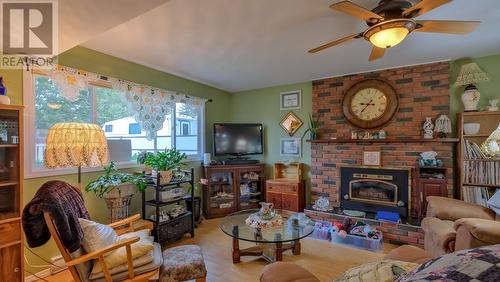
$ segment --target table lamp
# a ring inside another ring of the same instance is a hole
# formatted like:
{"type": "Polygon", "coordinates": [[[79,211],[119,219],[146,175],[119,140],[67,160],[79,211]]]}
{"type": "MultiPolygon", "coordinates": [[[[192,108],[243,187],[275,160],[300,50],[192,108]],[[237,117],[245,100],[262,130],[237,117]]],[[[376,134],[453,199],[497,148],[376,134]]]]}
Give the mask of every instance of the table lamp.
{"type": "Polygon", "coordinates": [[[78,184],[81,184],[81,167],[92,167],[101,166],[108,162],[108,150],[106,137],[102,128],[95,124],[79,123],[57,123],[50,128],[48,132],[44,157],[44,163],[47,168],[78,167],[78,184]]]}
{"type": "Polygon", "coordinates": [[[488,81],[489,77],[487,73],[481,70],[479,66],[475,63],[469,63],[462,66],[459,74],[455,83],[456,86],[466,86],[464,93],[462,95],[462,101],[464,105],[465,111],[476,111],[478,103],[480,98],[480,94],[475,84],[482,82],[488,81]]]}
{"type": "Polygon", "coordinates": [[[492,133],[485,141],[482,145],[482,148],[483,152],[492,157],[500,156],[500,123],[498,127],[498,128],[492,132],[492,133]]]}

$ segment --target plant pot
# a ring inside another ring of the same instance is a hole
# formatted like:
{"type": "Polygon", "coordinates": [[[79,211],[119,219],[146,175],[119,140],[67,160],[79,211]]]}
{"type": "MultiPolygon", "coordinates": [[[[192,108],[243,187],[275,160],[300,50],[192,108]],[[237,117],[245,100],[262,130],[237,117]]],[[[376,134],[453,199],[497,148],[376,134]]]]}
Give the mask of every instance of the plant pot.
{"type": "Polygon", "coordinates": [[[317,133],[315,132],[310,132],[310,140],[316,140],[317,137],[317,133]]]}
{"type": "Polygon", "coordinates": [[[135,192],[136,187],[132,184],[122,184],[114,189],[103,197],[106,203],[107,207],[107,218],[109,222],[115,222],[128,217],[131,199],[135,192]]]}
{"type": "Polygon", "coordinates": [[[157,184],[158,176],[159,173],[160,185],[165,185],[169,183],[172,179],[173,175],[173,172],[171,171],[160,171],[152,170],[152,174],[151,175],[154,183],[157,184]]]}
{"type": "Polygon", "coordinates": [[[151,174],[152,172],[152,171],[151,167],[148,166],[144,164],[140,164],[140,168],[143,173],[146,174],[151,174]]]}

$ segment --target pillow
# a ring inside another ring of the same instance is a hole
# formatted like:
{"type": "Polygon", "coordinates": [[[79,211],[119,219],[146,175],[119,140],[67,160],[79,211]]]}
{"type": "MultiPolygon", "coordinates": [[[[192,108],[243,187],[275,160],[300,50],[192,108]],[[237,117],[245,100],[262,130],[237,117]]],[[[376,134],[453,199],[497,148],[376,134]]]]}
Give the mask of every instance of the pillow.
{"type": "Polygon", "coordinates": [[[361,265],[357,267],[352,268],[345,272],[341,277],[336,280],[336,282],[356,282],[369,281],[386,282],[390,282],[394,281],[412,271],[417,268],[420,264],[413,263],[393,260],[383,260],[383,261],[367,263],[361,265]]]}
{"type": "MultiPolygon", "coordinates": [[[[134,232],[126,233],[120,236],[118,240],[119,241],[135,237],[139,237],[141,239],[139,241],[131,245],[132,259],[138,258],[143,256],[151,251],[154,247],[153,243],[154,239],[153,237],[149,235],[149,230],[142,230],[134,232]]],[[[125,246],[115,250],[106,255],[104,259],[108,268],[111,269],[122,264],[127,263],[127,255],[125,246]]],[[[99,260],[95,260],[93,268],[91,273],[94,274],[102,272],[102,266],[99,260]]]]}
{"type": "Polygon", "coordinates": [[[487,203],[490,209],[491,209],[496,212],[497,215],[500,216],[500,190],[497,190],[493,195],[488,201],[487,203]]]}
{"type": "Polygon", "coordinates": [[[88,253],[98,250],[113,244],[117,242],[119,238],[117,234],[114,229],[106,225],[95,222],[87,219],[79,218],[79,222],[82,228],[84,235],[82,242],[82,246],[85,252],[88,253]]]}
{"type": "Polygon", "coordinates": [[[433,281],[437,280],[446,281],[500,281],[500,244],[459,251],[441,256],[424,263],[413,272],[401,278],[398,282],[423,281],[433,281]]]}

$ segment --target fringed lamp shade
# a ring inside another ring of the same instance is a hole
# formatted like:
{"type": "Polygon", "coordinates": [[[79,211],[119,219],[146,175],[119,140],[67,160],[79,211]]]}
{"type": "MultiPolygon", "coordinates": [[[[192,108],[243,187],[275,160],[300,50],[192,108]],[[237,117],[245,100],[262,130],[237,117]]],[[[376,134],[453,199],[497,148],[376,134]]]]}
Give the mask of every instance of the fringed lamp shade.
{"type": "Polygon", "coordinates": [[[500,123],[498,127],[491,135],[490,135],[482,145],[482,148],[483,152],[492,157],[500,156],[500,123]]]}
{"type": "Polygon", "coordinates": [[[108,162],[108,153],[107,142],[104,131],[97,124],[73,123],[58,123],[49,128],[46,144],[44,160],[44,164],[48,168],[75,167],[91,167],[100,166],[108,162]]]}
{"type": "Polygon", "coordinates": [[[488,74],[482,71],[479,66],[475,63],[470,63],[462,66],[459,74],[455,83],[456,86],[461,86],[474,84],[487,81],[489,80],[489,78],[488,74]]]}

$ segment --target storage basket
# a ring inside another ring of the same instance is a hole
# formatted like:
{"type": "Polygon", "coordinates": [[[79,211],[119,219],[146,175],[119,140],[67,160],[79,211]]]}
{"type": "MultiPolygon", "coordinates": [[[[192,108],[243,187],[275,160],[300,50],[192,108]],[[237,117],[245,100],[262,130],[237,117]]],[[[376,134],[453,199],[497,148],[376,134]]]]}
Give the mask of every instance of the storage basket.
{"type": "Polygon", "coordinates": [[[336,231],[332,229],[331,232],[331,239],[332,243],[338,243],[350,245],[359,248],[375,252],[381,251],[383,248],[383,237],[377,239],[373,239],[365,237],[358,236],[347,234],[345,238],[340,237],[336,231]]]}

